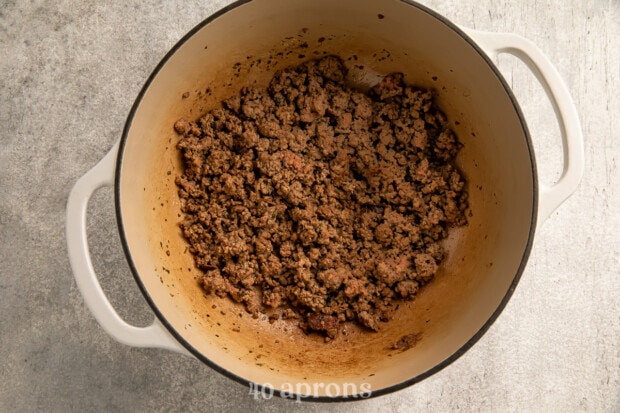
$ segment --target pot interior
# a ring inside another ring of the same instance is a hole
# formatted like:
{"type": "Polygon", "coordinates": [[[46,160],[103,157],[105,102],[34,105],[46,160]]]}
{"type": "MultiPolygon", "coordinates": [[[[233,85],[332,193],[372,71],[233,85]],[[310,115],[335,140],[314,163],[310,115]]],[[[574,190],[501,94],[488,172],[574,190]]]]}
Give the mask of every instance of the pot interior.
{"type": "Polygon", "coordinates": [[[422,7],[402,1],[332,0],[256,0],[234,5],[196,28],[170,52],[149,80],[130,115],[122,142],[117,179],[117,206],[121,236],[139,284],[154,309],[180,341],[202,359],[233,377],[287,391],[303,394],[335,396],[371,390],[376,395],[417,381],[447,364],[473,343],[496,317],[515,286],[529,252],[534,223],[536,196],[534,162],[526,130],[510,91],[480,52],[450,24],[422,7]],[[196,119],[247,85],[265,86],[276,70],[327,54],[337,54],[347,62],[350,83],[362,89],[374,84],[383,75],[396,71],[403,72],[408,83],[436,90],[438,102],[464,146],[457,161],[468,182],[469,199],[468,226],[453,230],[446,244],[447,256],[435,280],[423,289],[414,301],[402,303],[393,320],[376,333],[349,327],[349,334],[326,344],[320,335],[306,335],[293,324],[280,320],[272,324],[264,319],[252,319],[239,304],[213,296],[206,296],[197,281],[199,274],[179,230],[180,204],[174,179],[182,171],[173,124],[180,117],[196,119]],[[391,344],[410,333],[422,334],[417,345],[406,351],[391,350],[391,344]]]}

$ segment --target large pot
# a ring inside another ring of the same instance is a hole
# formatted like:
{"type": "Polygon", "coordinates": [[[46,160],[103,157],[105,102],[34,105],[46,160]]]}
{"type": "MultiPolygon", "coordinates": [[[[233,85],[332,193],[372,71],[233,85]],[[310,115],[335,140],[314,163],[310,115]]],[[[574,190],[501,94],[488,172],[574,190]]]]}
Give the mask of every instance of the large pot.
{"type": "Polygon", "coordinates": [[[228,376],[268,394],[294,397],[351,398],[383,394],[411,385],[447,366],[473,345],[498,317],[514,290],[525,267],[537,226],[575,190],[583,171],[583,142],[577,115],[569,95],[557,72],[533,44],[515,35],[481,33],[461,28],[425,7],[407,0],[254,0],[237,2],[203,21],[178,42],[155,69],[134,103],[120,141],[109,154],[75,184],[67,205],[67,234],[70,258],[77,283],[89,307],[103,328],[116,340],[134,346],[159,347],[190,354],[228,376]],[[182,170],[172,125],[179,117],[196,118],[245,85],[264,85],[276,70],[325,53],[357,58],[351,69],[351,82],[363,88],[377,81],[378,75],[398,71],[404,72],[407,81],[437,90],[437,100],[464,146],[457,161],[468,181],[470,213],[468,226],[453,230],[445,244],[448,254],[437,276],[414,300],[401,305],[393,320],[376,333],[355,330],[349,336],[325,344],[320,336],[308,335],[284,321],[271,323],[248,316],[238,304],[213,296],[206,296],[196,280],[198,274],[179,229],[179,201],[174,179],[182,170]],[[157,317],[147,328],[132,327],[120,319],[101,290],[89,258],[85,228],[86,205],[94,190],[103,185],[114,185],[119,232],[126,255],[137,282],[157,317]],[[491,59],[498,51],[514,54],[529,66],[545,88],[558,117],[564,143],[564,174],[553,187],[545,188],[538,181],[532,144],[524,119],[513,94],[491,59]],[[390,345],[411,332],[422,338],[408,351],[391,350],[390,345]]]}

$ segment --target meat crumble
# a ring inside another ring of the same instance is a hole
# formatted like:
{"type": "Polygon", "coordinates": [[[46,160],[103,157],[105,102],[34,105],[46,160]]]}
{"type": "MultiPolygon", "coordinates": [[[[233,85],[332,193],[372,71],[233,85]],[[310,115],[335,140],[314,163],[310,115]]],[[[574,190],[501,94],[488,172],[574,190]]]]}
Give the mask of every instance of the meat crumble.
{"type": "Polygon", "coordinates": [[[347,70],[341,58],[329,56],[277,72],[267,88],[243,88],[238,95],[223,101],[221,106],[195,121],[180,119],[173,126],[181,138],[178,144],[185,165],[184,173],[176,178],[184,216],[180,225],[196,264],[203,274],[201,282],[206,292],[242,303],[251,315],[269,314],[272,322],[278,318],[299,320],[300,328],[334,338],[347,321],[357,322],[375,332],[392,317],[399,300],[412,300],[423,286],[432,280],[445,254],[440,245],[451,227],[466,225],[467,195],[464,178],[453,163],[461,145],[449,125],[446,117],[435,105],[432,92],[405,84],[402,73],[389,74],[366,93],[349,88],[345,82],[347,70]]]}

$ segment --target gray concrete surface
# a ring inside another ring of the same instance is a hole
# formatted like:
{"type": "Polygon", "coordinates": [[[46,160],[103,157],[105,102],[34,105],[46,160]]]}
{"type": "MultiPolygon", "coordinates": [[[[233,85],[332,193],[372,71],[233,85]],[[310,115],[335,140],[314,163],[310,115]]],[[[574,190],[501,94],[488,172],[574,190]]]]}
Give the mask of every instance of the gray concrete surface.
{"type": "MultiPolygon", "coordinates": [[[[80,297],[69,265],[64,233],[66,196],[75,181],[95,164],[119,137],[129,108],[146,78],[165,52],[189,29],[229,1],[39,1],[1,1],[0,10],[0,412],[183,411],[219,411],[242,412],[277,411],[403,412],[426,411],[620,411],[620,174],[618,168],[620,151],[620,2],[614,0],[427,0],[421,1],[459,24],[481,29],[519,33],[534,41],[552,60],[567,83],[580,113],[586,142],[586,174],[578,190],[539,231],[531,259],[514,296],[500,318],[474,348],[449,367],[421,383],[391,395],[353,404],[295,404],[281,399],[253,400],[247,389],[190,358],[159,350],[130,348],[114,342],[99,327],[80,297]]],[[[150,311],[134,283],[119,245],[111,189],[100,190],[90,203],[88,225],[92,255],[104,287],[121,315],[134,324],[147,325],[151,319],[150,311]]],[[[559,132],[541,88],[516,59],[501,57],[499,63],[523,105],[534,137],[542,176],[548,181],[558,176],[561,156],[558,146],[559,132]]]]}

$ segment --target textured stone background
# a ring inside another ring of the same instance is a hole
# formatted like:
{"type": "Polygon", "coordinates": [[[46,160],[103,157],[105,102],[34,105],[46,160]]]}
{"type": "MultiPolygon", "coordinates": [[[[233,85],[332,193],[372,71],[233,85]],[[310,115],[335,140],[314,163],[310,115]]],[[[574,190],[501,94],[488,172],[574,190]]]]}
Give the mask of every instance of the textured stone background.
{"type": "MultiPolygon", "coordinates": [[[[247,389],[190,358],[160,350],[130,348],[114,342],[99,327],[81,299],[69,265],[64,233],[66,197],[75,181],[101,159],[119,137],[133,99],[160,58],[187,30],[230,1],[84,1],[80,0],[20,1],[3,0],[0,5],[0,345],[0,411],[39,411],[245,411],[387,411],[620,411],[620,176],[618,168],[620,150],[620,2],[613,0],[422,0],[458,24],[485,30],[514,32],[532,39],[556,65],[577,104],[585,135],[586,173],[578,191],[540,228],[531,259],[514,296],[501,316],[477,345],[449,367],[413,387],[380,398],[352,404],[296,404],[280,399],[254,401],[247,389]]],[[[114,215],[111,189],[97,191],[89,207],[88,229],[94,263],[106,291],[122,316],[136,325],[147,325],[152,317],[133,280],[120,248],[114,215]]],[[[558,177],[561,163],[558,129],[543,91],[523,65],[513,58],[500,57],[499,64],[521,101],[535,141],[541,174],[546,182],[558,177]]]]}

